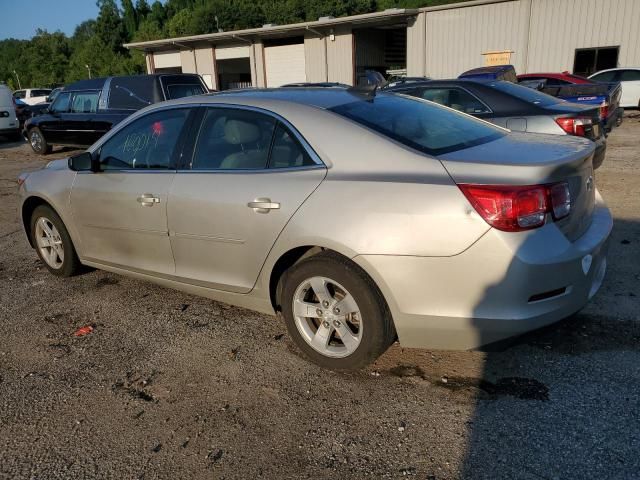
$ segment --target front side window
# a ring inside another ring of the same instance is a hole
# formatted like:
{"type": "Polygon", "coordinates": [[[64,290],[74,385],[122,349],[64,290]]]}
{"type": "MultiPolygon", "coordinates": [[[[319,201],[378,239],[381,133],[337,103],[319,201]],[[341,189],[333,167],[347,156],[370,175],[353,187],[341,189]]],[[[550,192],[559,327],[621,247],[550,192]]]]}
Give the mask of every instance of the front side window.
{"type": "Polygon", "coordinates": [[[68,112],[70,101],[70,93],[60,93],[50,107],[50,111],[54,113],[63,113],[68,112]]]}
{"type": "Polygon", "coordinates": [[[13,95],[15,99],[24,99],[25,97],[25,91],[19,90],[20,91],[15,91],[13,95]]]}
{"type": "Polygon", "coordinates": [[[99,92],[80,92],[73,95],[73,99],[71,103],[71,113],[93,113],[97,111],[99,96],[99,92]]]}
{"type": "Polygon", "coordinates": [[[166,169],[171,168],[174,151],[179,137],[190,110],[186,109],[171,109],[152,113],[137,119],[118,132],[101,147],[99,157],[102,170],[145,169],[166,169]]]}
{"type": "Polygon", "coordinates": [[[192,169],[217,170],[263,169],[267,167],[272,138],[276,124],[276,120],[270,116],[256,112],[244,110],[223,108],[208,108],[199,132],[191,167],[192,169]]]}
{"type": "Polygon", "coordinates": [[[487,123],[433,104],[405,96],[380,94],[372,99],[352,102],[334,107],[329,110],[353,121],[407,146],[431,155],[438,155],[490,142],[505,135],[504,131],[487,123]]]}
{"type": "Polygon", "coordinates": [[[640,81],[640,70],[624,70],[623,72],[622,70],[620,77],[620,81],[640,81]]]}
{"type": "Polygon", "coordinates": [[[422,89],[419,96],[425,99],[454,109],[469,114],[473,114],[490,113],[489,108],[471,94],[463,90],[455,88],[426,88],[422,89]]]}
{"type": "Polygon", "coordinates": [[[600,82],[610,82],[614,81],[614,79],[617,73],[617,71],[609,71],[607,72],[603,72],[595,75],[591,77],[591,81],[592,80],[600,82]]]}

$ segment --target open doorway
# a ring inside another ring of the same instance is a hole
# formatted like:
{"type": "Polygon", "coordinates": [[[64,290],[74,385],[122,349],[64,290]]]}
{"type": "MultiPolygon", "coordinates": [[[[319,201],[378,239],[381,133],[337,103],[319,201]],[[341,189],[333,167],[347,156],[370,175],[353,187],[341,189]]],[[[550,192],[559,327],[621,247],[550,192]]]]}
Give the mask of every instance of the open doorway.
{"type": "Polygon", "coordinates": [[[594,73],[606,69],[618,67],[618,61],[619,47],[615,47],[604,47],[594,48],[576,49],[575,54],[574,66],[573,73],[577,75],[588,76],[594,73]]]}
{"type": "Polygon", "coordinates": [[[353,29],[355,47],[355,85],[366,85],[366,71],[371,70],[378,71],[387,79],[394,77],[406,75],[406,25],[391,25],[372,28],[353,29]]]}
{"type": "Polygon", "coordinates": [[[242,88],[247,88],[252,86],[250,62],[250,58],[246,57],[244,58],[236,58],[220,60],[216,62],[218,77],[218,89],[223,90],[242,88]]]}

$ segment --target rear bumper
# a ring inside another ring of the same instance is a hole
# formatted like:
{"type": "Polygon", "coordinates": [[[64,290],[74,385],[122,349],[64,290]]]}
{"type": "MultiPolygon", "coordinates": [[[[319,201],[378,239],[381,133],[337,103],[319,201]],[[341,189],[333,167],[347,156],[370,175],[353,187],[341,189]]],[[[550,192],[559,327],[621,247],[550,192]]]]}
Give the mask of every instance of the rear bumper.
{"type": "Polygon", "coordinates": [[[390,307],[401,344],[407,347],[462,350],[472,349],[530,331],[563,319],[581,309],[601,286],[606,269],[607,240],[612,227],[612,216],[599,197],[590,229],[580,238],[571,244],[553,223],[533,231],[508,234],[492,229],[466,251],[454,257],[358,256],[353,259],[370,273],[381,289],[390,307]]]}

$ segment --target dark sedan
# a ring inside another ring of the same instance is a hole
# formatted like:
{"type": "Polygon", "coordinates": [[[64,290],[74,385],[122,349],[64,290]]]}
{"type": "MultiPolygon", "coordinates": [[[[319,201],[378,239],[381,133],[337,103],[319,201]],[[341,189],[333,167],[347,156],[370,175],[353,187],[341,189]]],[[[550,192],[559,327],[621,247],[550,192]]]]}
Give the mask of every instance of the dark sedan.
{"type": "Polygon", "coordinates": [[[433,81],[416,82],[387,87],[385,91],[405,94],[425,99],[477,117],[514,131],[581,136],[596,142],[596,150],[593,161],[595,169],[599,167],[604,159],[606,148],[605,134],[600,124],[599,108],[591,106],[586,106],[570,103],[538,91],[505,81],[439,80],[433,81]]]}

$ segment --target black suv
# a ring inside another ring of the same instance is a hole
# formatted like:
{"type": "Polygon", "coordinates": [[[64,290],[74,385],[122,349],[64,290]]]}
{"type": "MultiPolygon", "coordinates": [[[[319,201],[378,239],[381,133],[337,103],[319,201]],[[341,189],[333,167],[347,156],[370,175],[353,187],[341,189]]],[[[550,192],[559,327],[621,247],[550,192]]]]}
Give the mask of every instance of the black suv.
{"type": "Polygon", "coordinates": [[[23,134],[35,152],[41,154],[49,153],[53,145],[80,147],[89,147],[115,125],[136,111],[148,105],[166,100],[208,93],[209,89],[198,74],[154,74],[133,76],[111,77],[82,80],[67,86],[43,114],[28,120],[25,124],[23,134]]]}

